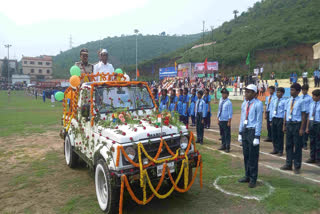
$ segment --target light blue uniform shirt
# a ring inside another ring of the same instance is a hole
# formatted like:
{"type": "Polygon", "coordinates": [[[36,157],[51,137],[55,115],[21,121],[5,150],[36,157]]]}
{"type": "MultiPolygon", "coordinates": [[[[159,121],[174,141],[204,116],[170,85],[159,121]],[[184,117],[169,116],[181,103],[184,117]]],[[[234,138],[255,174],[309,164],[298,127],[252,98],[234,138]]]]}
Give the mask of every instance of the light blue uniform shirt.
{"type": "Polygon", "coordinates": [[[301,118],[302,112],[306,112],[304,103],[301,97],[297,96],[294,100],[295,100],[294,103],[293,109],[291,114],[290,115],[290,110],[292,103],[293,97],[290,97],[287,103],[286,108],[286,121],[288,121],[301,122],[301,118]],[[290,118],[291,115],[291,120],[290,118]]]}
{"type": "Polygon", "coordinates": [[[206,117],[208,113],[208,108],[209,110],[209,114],[211,114],[211,105],[210,107],[209,103],[211,100],[211,96],[209,95],[205,96],[204,95],[202,99],[205,101],[205,111],[206,117]]]}
{"type": "Polygon", "coordinates": [[[310,105],[309,112],[309,120],[311,121],[320,122],[320,101],[317,101],[319,102],[312,101],[310,105]],[[315,108],[315,112],[314,110],[315,108]]]}
{"type": "Polygon", "coordinates": [[[309,110],[311,102],[313,102],[313,100],[311,96],[307,94],[306,95],[302,95],[300,96],[304,102],[305,108],[306,113],[309,114],[309,110]]]}
{"type": "Polygon", "coordinates": [[[177,107],[178,113],[182,115],[182,114],[183,108],[182,110],[183,102],[183,95],[179,95],[179,98],[177,107]]]}
{"type": "Polygon", "coordinates": [[[256,99],[252,99],[251,101],[245,101],[242,103],[241,112],[241,116],[239,129],[239,133],[241,133],[243,132],[245,128],[255,128],[255,136],[260,138],[262,126],[263,112],[263,104],[260,100],[256,99]],[[244,124],[246,119],[246,113],[248,106],[251,106],[249,112],[248,116],[247,125],[244,124]]]}
{"type": "Polygon", "coordinates": [[[266,99],[265,103],[266,107],[266,112],[270,112],[270,106],[273,100],[277,98],[276,93],[272,93],[274,94],[271,96],[271,100],[269,106],[268,104],[270,97],[270,96],[267,96],[266,99]]]}
{"type": "Polygon", "coordinates": [[[206,116],[205,107],[205,103],[203,99],[198,100],[200,99],[198,99],[196,102],[195,108],[195,112],[197,116],[197,113],[201,113],[203,118],[206,116]]]}
{"type": "Polygon", "coordinates": [[[315,70],[314,73],[314,77],[320,77],[320,73],[319,70],[315,70]]]}
{"type": "Polygon", "coordinates": [[[228,98],[224,100],[221,98],[219,104],[217,116],[220,122],[221,121],[229,121],[227,120],[232,119],[233,110],[232,108],[232,104],[230,100],[228,98]]]}
{"type": "Polygon", "coordinates": [[[169,98],[167,95],[164,99],[161,95],[161,99],[159,100],[160,104],[159,112],[160,110],[160,112],[164,110],[167,110],[167,103],[169,102],[169,98]]]}
{"type": "Polygon", "coordinates": [[[188,116],[188,111],[187,106],[189,102],[189,95],[184,95],[183,97],[182,112],[183,117],[184,116],[188,116]]]}
{"type": "Polygon", "coordinates": [[[281,118],[283,119],[285,115],[285,111],[288,100],[287,99],[283,97],[279,99],[277,96],[272,102],[270,105],[270,110],[269,119],[271,122],[272,118],[281,118]]]}
{"type": "Polygon", "coordinates": [[[169,105],[169,110],[170,112],[174,111],[175,107],[176,104],[178,99],[177,96],[174,96],[174,98],[171,98],[170,96],[169,100],[170,104],[169,105]]]}
{"type": "Polygon", "coordinates": [[[189,116],[195,116],[195,105],[197,100],[197,96],[196,95],[192,95],[190,99],[189,114],[189,116]]]}

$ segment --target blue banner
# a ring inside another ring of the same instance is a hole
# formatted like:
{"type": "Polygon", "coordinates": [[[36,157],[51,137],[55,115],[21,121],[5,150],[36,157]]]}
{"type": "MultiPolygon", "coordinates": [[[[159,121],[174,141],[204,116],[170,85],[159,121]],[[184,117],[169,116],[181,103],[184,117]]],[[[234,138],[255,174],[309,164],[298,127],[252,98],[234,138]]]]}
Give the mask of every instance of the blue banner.
{"type": "Polygon", "coordinates": [[[166,68],[160,68],[159,71],[159,78],[162,79],[166,77],[176,77],[177,75],[177,70],[176,72],[175,67],[168,67],[166,68]]]}

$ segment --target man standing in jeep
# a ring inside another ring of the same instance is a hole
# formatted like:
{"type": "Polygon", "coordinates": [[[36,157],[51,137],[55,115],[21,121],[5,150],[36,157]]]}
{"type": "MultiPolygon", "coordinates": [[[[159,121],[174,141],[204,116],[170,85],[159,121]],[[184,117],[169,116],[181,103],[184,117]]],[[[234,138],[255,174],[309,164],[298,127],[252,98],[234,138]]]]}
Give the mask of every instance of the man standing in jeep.
{"type": "Polygon", "coordinates": [[[81,71],[81,73],[91,74],[93,71],[93,65],[89,63],[88,62],[88,50],[86,48],[82,48],[80,51],[80,57],[81,61],[75,63],[75,65],[79,67],[81,71]]]}

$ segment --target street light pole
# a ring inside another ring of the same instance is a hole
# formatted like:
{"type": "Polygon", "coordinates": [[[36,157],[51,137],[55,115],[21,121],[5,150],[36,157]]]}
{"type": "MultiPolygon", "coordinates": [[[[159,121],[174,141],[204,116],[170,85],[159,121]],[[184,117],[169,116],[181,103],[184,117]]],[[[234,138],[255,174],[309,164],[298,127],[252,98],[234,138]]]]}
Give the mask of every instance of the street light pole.
{"type": "Polygon", "coordinates": [[[139,32],[139,30],[137,29],[135,29],[134,32],[136,35],[136,81],[137,79],[137,69],[138,71],[137,64],[137,59],[138,49],[137,36],[139,32]]]}
{"type": "Polygon", "coordinates": [[[8,49],[8,61],[7,66],[8,78],[7,83],[9,88],[9,73],[10,75],[9,70],[9,48],[13,45],[7,44],[3,46],[6,46],[4,47],[8,49]]]}

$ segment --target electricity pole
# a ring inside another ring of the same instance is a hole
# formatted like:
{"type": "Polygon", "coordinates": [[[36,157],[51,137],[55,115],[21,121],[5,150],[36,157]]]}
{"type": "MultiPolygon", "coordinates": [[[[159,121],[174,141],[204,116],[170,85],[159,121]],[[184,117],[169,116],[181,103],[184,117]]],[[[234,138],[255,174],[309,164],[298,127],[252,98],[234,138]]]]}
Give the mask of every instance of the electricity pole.
{"type": "Polygon", "coordinates": [[[137,79],[137,69],[138,71],[137,65],[137,61],[138,47],[137,38],[139,31],[138,29],[135,29],[134,32],[136,35],[136,81],[137,79]]]}
{"type": "Polygon", "coordinates": [[[205,28],[204,30],[205,26],[205,21],[203,21],[203,44],[202,49],[204,49],[204,36],[205,28]]]}
{"type": "Polygon", "coordinates": [[[8,44],[4,45],[5,47],[5,48],[9,49],[8,50],[8,61],[7,66],[8,78],[7,83],[9,88],[9,81],[10,77],[9,68],[9,61],[10,63],[9,58],[9,50],[12,45],[8,44]]]}

